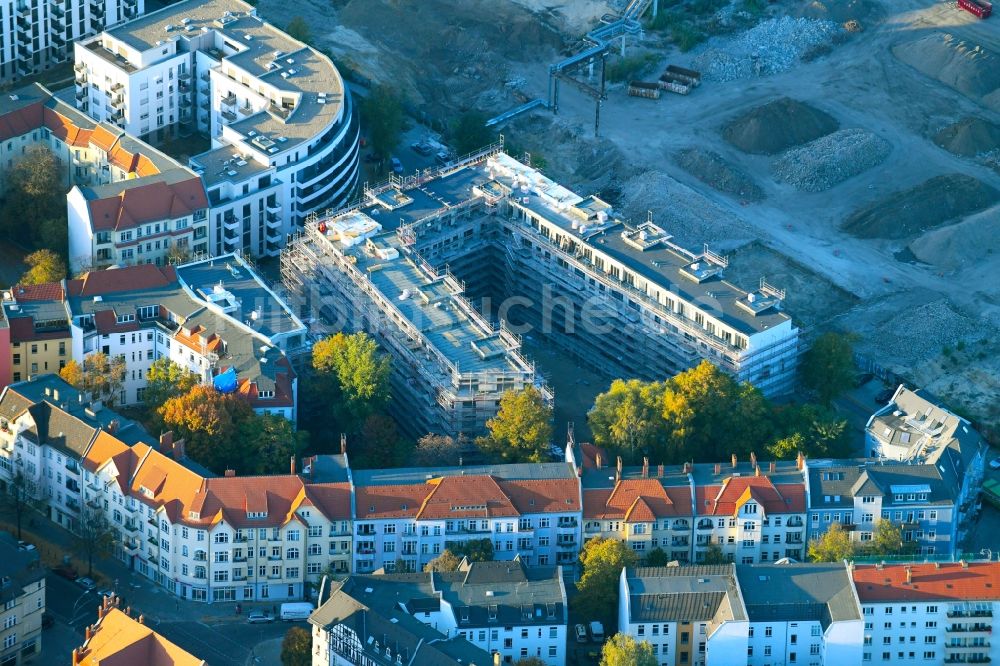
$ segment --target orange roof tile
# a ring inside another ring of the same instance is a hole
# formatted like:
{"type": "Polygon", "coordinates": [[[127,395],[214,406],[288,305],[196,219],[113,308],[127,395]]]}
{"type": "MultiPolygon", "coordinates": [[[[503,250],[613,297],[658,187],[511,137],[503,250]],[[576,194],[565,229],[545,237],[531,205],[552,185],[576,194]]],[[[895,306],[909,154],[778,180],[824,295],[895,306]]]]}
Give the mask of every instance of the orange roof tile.
{"type": "Polygon", "coordinates": [[[690,490],[687,486],[665,487],[657,479],[625,479],[619,481],[612,490],[602,489],[584,491],[584,517],[588,519],[623,520],[630,522],[651,522],[659,517],[680,516],[691,516],[690,490]]]}
{"type": "Polygon", "coordinates": [[[355,487],[355,501],[357,516],[360,520],[371,519],[409,517],[415,517],[420,509],[425,499],[435,487],[428,484],[410,484],[406,485],[361,486],[355,487]]]}
{"type": "Polygon", "coordinates": [[[80,297],[89,297],[124,291],[138,290],[170,286],[176,282],[176,272],[172,266],[161,267],[150,264],[142,264],[109,270],[90,271],[81,279],[70,280],[67,284],[68,295],[80,297]]]}
{"type": "MultiPolygon", "coordinates": [[[[89,472],[94,472],[114,457],[130,451],[130,448],[116,437],[103,430],[101,430],[95,440],[82,459],[81,463],[89,472]]],[[[119,469],[120,473],[124,470],[119,469]]]]}
{"type": "Polygon", "coordinates": [[[195,497],[203,487],[205,480],[199,475],[188,469],[172,458],[150,449],[147,445],[137,444],[132,448],[142,459],[130,485],[130,491],[137,499],[156,508],[163,506],[172,523],[187,518],[186,507],[191,506],[195,497]],[[141,492],[144,487],[148,492],[141,492]]]}
{"type": "Polygon", "coordinates": [[[98,622],[94,633],[83,649],[81,663],[98,666],[203,666],[205,662],[182,649],[145,625],[138,622],[116,608],[111,608],[98,622]]]}
{"type": "Polygon", "coordinates": [[[697,515],[734,515],[740,506],[751,497],[761,505],[765,513],[801,513],[805,511],[805,492],[803,484],[773,484],[767,476],[752,477],[728,477],[721,485],[696,486],[697,515]]]}
{"type": "Polygon", "coordinates": [[[297,475],[224,477],[207,479],[191,506],[198,509],[202,521],[209,520],[215,522],[222,520],[237,528],[264,526],[272,527],[284,525],[303,498],[303,481],[297,475]],[[249,512],[266,514],[265,518],[247,518],[249,512]]]}
{"type": "Polygon", "coordinates": [[[522,514],[533,513],[544,513],[575,512],[580,511],[579,482],[575,479],[540,479],[538,480],[506,480],[500,482],[500,486],[510,498],[515,508],[522,514]]]}
{"type": "Polygon", "coordinates": [[[416,518],[430,520],[452,518],[515,516],[520,515],[508,497],[494,478],[487,475],[475,476],[449,476],[436,479],[429,483],[432,489],[425,499],[416,518]]]}
{"type": "Polygon", "coordinates": [[[60,300],[65,296],[61,282],[46,283],[30,285],[16,285],[10,290],[14,298],[19,302],[60,300]]]}
{"type": "Polygon", "coordinates": [[[115,196],[102,199],[95,199],[88,202],[92,230],[120,230],[132,228],[143,223],[175,218],[190,214],[196,210],[208,207],[208,200],[201,180],[198,176],[170,184],[160,181],[125,189],[115,196]]]}
{"type": "Polygon", "coordinates": [[[308,502],[315,506],[328,520],[349,520],[351,516],[351,506],[350,483],[338,483],[310,484],[305,487],[305,494],[308,502]]]}
{"type": "Polygon", "coordinates": [[[0,116],[0,141],[4,141],[24,134],[42,126],[44,102],[40,101],[0,116]]]}
{"type": "Polygon", "coordinates": [[[993,600],[1000,599],[1000,562],[969,562],[966,569],[961,563],[942,563],[936,564],[928,563],[905,565],[887,565],[880,569],[873,565],[855,565],[852,576],[861,603],[876,602],[949,600],[960,601],[993,600]],[[906,568],[911,568],[911,583],[906,583],[906,568]]]}

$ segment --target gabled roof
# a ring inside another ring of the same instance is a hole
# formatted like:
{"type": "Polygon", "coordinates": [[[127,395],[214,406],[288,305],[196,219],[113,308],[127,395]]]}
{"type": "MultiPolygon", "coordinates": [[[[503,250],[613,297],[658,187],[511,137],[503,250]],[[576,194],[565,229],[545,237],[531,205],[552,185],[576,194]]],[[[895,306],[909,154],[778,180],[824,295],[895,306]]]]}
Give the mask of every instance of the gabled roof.
{"type": "Polygon", "coordinates": [[[81,664],[100,666],[203,666],[205,662],[182,649],[145,625],[138,622],[116,608],[110,608],[98,622],[93,635],[84,645],[81,664]]]}
{"type": "Polygon", "coordinates": [[[373,486],[355,486],[356,518],[360,520],[388,518],[416,517],[422,506],[424,500],[433,489],[429,484],[417,484],[373,486]]]}
{"type": "Polygon", "coordinates": [[[173,182],[158,180],[133,187],[126,187],[110,197],[102,197],[93,187],[81,190],[88,201],[92,230],[127,230],[144,223],[179,218],[208,207],[208,199],[200,177],[193,176],[173,182]]]}
{"type": "Polygon", "coordinates": [[[775,484],[766,476],[741,477],[727,477],[720,486],[696,486],[696,498],[698,515],[735,515],[742,505],[752,499],[760,505],[765,513],[804,513],[806,509],[804,484],[775,484]]]}
{"type": "Polygon", "coordinates": [[[193,501],[191,509],[199,512],[201,520],[222,521],[237,528],[282,526],[290,520],[295,509],[304,497],[304,484],[298,476],[290,475],[274,476],[224,477],[206,479],[202,488],[193,501]],[[262,518],[247,518],[250,512],[267,514],[262,518]]]}
{"type": "Polygon", "coordinates": [[[424,500],[415,518],[419,519],[439,519],[454,518],[518,516],[519,512],[515,509],[510,499],[492,476],[485,475],[472,477],[438,477],[427,484],[433,489],[424,500]]]}
{"type": "Polygon", "coordinates": [[[338,483],[326,483],[306,484],[305,489],[305,498],[304,504],[310,504],[315,507],[329,520],[351,520],[351,485],[347,481],[338,483]]]}
{"type": "Polygon", "coordinates": [[[678,516],[691,516],[691,494],[688,486],[677,486],[665,487],[656,479],[621,479],[611,490],[603,489],[584,490],[584,518],[599,520],[624,520],[628,522],[652,522],[658,518],[678,516]]]}

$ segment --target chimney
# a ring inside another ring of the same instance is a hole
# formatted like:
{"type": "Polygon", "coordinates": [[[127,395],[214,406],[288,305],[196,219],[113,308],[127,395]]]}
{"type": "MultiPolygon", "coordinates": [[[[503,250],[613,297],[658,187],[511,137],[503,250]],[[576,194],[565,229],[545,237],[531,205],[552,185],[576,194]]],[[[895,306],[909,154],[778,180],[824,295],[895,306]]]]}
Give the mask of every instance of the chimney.
{"type": "Polygon", "coordinates": [[[99,621],[104,617],[105,609],[106,611],[104,599],[103,597],[101,604],[99,604],[97,613],[98,621],[99,621]]]}
{"type": "Polygon", "coordinates": [[[968,569],[968,562],[964,559],[960,559],[960,564],[963,569],[968,569]]]}
{"type": "Polygon", "coordinates": [[[74,648],[72,652],[72,663],[71,661],[72,666],[78,666],[80,662],[80,655],[78,649],[74,648]]]}
{"type": "Polygon", "coordinates": [[[173,443],[173,449],[172,451],[174,459],[179,461],[184,459],[186,454],[185,445],[184,439],[179,439],[173,443]]]}
{"type": "Polygon", "coordinates": [[[731,457],[731,463],[734,470],[737,466],[737,458],[736,454],[732,454],[731,457]]]}
{"type": "Polygon", "coordinates": [[[648,457],[643,457],[642,478],[648,478],[649,472],[649,464],[648,457]]]}
{"type": "Polygon", "coordinates": [[[501,666],[501,655],[499,651],[493,653],[493,666],[501,666]]]}
{"type": "Polygon", "coordinates": [[[755,475],[757,477],[761,476],[760,475],[760,468],[758,465],[754,465],[755,475]]]}
{"type": "Polygon", "coordinates": [[[683,473],[687,474],[691,473],[691,465],[688,461],[683,464],[683,473]]]}
{"type": "Polygon", "coordinates": [[[800,471],[804,470],[805,456],[800,450],[797,455],[796,464],[796,469],[800,471]]]}
{"type": "Polygon", "coordinates": [[[88,624],[85,629],[85,644],[90,641],[90,640],[92,636],[92,627],[88,624]]]}
{"type": "Polygon", "coordinates": [[[618,456],[616,462],[616,469],[619,475],[621,474],[623,466],[623,464],[621,456],[618,456]]]}
{"type": "Polygon", "coordinates": [[[294,476],[296,473],[296,458],[294,455],[290,457],[290,474],[294,476]]]}
{"type": "Polygon", "coordinates": [[[138,623],[140,624],[144,624],[144,616],[141,614],[140,614],[137,619],[138,623]]]}
{"type": "Polygon", "coordinates": [[[906,584],[912,584],[912,567],[908,565],[904,567],[906,578],[906,584]]]}
{"type": "Polygon", "coordinates": [[[848,567],[849,571],[853,572],[855,569],[855,563],[853,560],[849,560],[848,563],[848,567]]]}
{"type": "Polygon", "coordinates": [[[719,463],[715,463],[714,468],[714,473],[718,476],[721,472],[721,464],[719,463]]]}
{"type": "Polygon", "coordinates": [[[879,571],[883,570],[884,566],[884,560],[883,562],[879,562],[875,564],[875,567],[877,571],[879,571]]]}
{"type": "Polygon", "coordinates": [[[773,474],[776,470],[776,462],[772,460],[769,464],[769,472],[773,474]]]}
{"type": "Polygon", "coordinates": [[[603,457],[602,455],[599,451],[595,456],[595,465],[597,469],[601,469],[602,467],[603,461],[603,457]]]}
{"type": "Polygon", "coordinates": [[[173,435],[172,431],[168,431],[159,435],[159,444],[161,452],[168,453],[172,451],[173,445],[173,435]]]}
{"type": "Polygon", "coordinates": [[[113,419],[108,423],[107,428],[108,433],[113,435],[117,432],[120,425],[118,419],[113,419]]]}
{"type": "Polygon", "coordinates": [[[751,467],[752,466],[756,466],[757,464],[757,458],[755,453],[751,451],[750,456],[751,467]]]}
{"type": "Polygon", "coordinates": [[[347,453],[347,444],[346,433],[341,433],[340,443],[341,447],[341,454],[343,455],[347,453]]]}
{"type": "Polygon", "coordinates": [[[659,478],[663,478],[664,474],[664,466],[662,463],[658,465],[657,472],[657,477],[659,478]]]}
{"type": "Polygon", "coordinates": [[[58,402],[59,400],[59,393],[58,389],[53,389],[52,392],[52,397],[54,402],[58,402]]]}
{"type": "Polygon", "coordinates": [[[227,478],[231,478],[236,476],[236,474],[235,470],[231,469],[226,469],[223,475],[227,478]]]}
{"type": "Polygon", "coordinates": [[[935,569],[938,570],[940,569],[940,563],[939,561],[935,561],[934,564],[935,569]]]}

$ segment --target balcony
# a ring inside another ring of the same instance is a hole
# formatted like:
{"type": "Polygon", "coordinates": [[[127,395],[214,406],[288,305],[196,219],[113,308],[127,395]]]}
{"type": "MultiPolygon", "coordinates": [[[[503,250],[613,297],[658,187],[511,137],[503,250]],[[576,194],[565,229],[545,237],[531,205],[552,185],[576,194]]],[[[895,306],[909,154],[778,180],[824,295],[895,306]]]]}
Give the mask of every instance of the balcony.
{"type": "Polygon", "coordinates": [[[946,633],[960,633],[964,635],[977,634],[989,635],[992,633],[992,629],[991,625],[980,623],[975,623],[973,624],[965,625],[953,624],[946,627],[946,633]]]}
{"type": "Polygon", "coordinates": [[[221,104],[227,106],[235,106],[237,102],[237,99],[234,93],[231,92],[221,98],[221,104]]]}
{"type": "Polygon", "coordinates": [[[179,81],[183,82],[187,82],[191,80],[192,76],[191,76],[190,72],[184,71],[177,74],[179,81]]]}
{"type": "Polygon", "coordinates": [[[50,39],[55,46],[60,47],[65,46],[66,42],[65,38],[61,33],[65,28],[61,23],[57,23],[57,19],[53,19],[50,23],[51,28],[50,39]]]}
{"type": "Polygon", "coordinates": [[[686,531],[690,529],[690,523],[686,520],[682,519],[673,521],[671,528],[676,531],[686,531]]]}
{"type": "Polygon", "coordinates": [[[789,518],[786,524],[786,527],[791,528],[799,528],[804,526],[804,520],[800,517],[797,516],[789,518]]]}
{"type": "Polygon", "coordinates": [[[557,547],[561,549],[573,548],[574,549],[578,547],[577,541],[574,539],[568,539],[564,540],[560,538],[557,542],[557,547]]]}
{"type": "Polygon", "coordinates": [[[954,655],[946,657],[943,663],[948,664],[981,664],[990,663],[991,661],[990,657],[983,655],[985,656],[967,658],[963,655],[954,655]]]}
{"type": "Polygon", "coordinates": [[[119,110],[123,107],[125,100],[123,94],[116,94],[118,95],[113,95],[110,101],[111,107],[114,109],[119,110]]]}
{"type": "Polygon", "coordinates": [[[247,580],[247,574],[243,574],[238,576],[234,575],[232,576],[232,580],[236,582],[245,581],[247,580]]]}
{"type": "Polygon", "coordinates": [[[576,529],[578,526],[578,522],[576,518],[560,518],[557,525],[557,529],[576,529]]]}
{"type": "Polygon", "coordinates": [[[232,123],[236,121],[237,117],[235,113],[227,110],[222,110],[220,113],[221,117],[227,122],[232,123]]]}
{"type": "Polygon", "coordinates": [[[209,71],[206,71],[199,75],[199,78],[201,81],[208,82],[210,81],[210,75],[209,71]]]}
{"type": "Polygon", "coordinates": [[[279,230],[282,225],[282,221],[279,215],[275,213],[267,212],[265,219],[265,226],[269,229],[279,230]]]}
{"type": "Polygon", "coordinates": [[[132,521],[126,521],[123,526],[124,530],[128,533],[133,533],[139,530],[140,526],[136,523],[132,521]]]}
{"type": "Polygon", "coordinates": [[[148,537],[147,540],[148,543],[155,547],[159,547],[159,543],[155,537],[148,537]]]}
{"type": "Polygon", "coordinates": [[[240,226],[240,220],[233,215],[229,214],[225,214],[223,218],[223,227],[225,231],[229,231],[234,232],[238,231],[240,226]]]}
{"type": "Polygon", "coordinates": [[[125,539],[123,542],[122,546],[125,553],[129,555],[134,555],[138,553],[139,548],[140,544],[138,540],[125,539]]]}
{"type": "Polygon", "coordinates": [[[947,612],[947,618],[970,618],[989,617],[993,617],[993,613],[992,610],[975,610],[970,609],[966,610],[952,610],[947,612]]]}
{"type": "Polygon", "coordinates": [[[249,106],[240,106],[238,110],[241,115],[248,116],[253,115],[255,112],[253,108],[249,106]]]}

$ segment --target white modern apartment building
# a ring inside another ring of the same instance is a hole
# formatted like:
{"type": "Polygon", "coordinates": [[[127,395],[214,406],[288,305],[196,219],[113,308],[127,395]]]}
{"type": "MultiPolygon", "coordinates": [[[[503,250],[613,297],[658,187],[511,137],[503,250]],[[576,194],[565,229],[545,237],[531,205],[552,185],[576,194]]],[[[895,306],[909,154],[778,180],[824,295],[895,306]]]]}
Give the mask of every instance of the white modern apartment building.
{"type": "Polygon", "coordinates": [[[366,573],[381,569],[388,571],[422,571],[428,562],[442,553],[450,543],[484,539],[491,541],[496,560],[513,560],[516,556],[527,565],[574,565],[580,548],[581,502],[579,484],[571,468],[566,463],[545,463],[443,468],[419,468],[380,470],[354,470],[353,477],[355,504],[353,572],[366,573]]]}
{"type": "Polygon", "coordinates": [[[1000,562],[951,562],[855,566],[853,577],[862,608],[864,623],[863,655],[859,664],[894,664],[903,663],[924,666],[943,664],[984,664],[1000,660],[1000,646],[992,634],[994,615],[1000,608],[1000,562]]]}
{"type": "Polygon", "coordinates": [[[69,45],[75,41],[102,31],[107,27],[139,16],[144,10],[144,0],[69,0],[65,2],[50,3],[39,0],[20,0],[3,4],[3,18],[0,22],[0,82],[10,83],[39,72],[73,57],[69,45]]]}
{"type": "Polygon", "coordinates": [[[339,206],[350,197],[357,180],[359,125],[351,97],[338,70],[327,57],[261,20],[253,6],[239,0],[185,0],[75,44],[78,106],[94,118],[114,123],[133,136],[158,139],[171,135],[197,132],[211,137],[212,149],[190,159],[190,165],[201,177],[209,200],[209,254],[222,254],[239,250],[254,256],[276,255],[289,235],[299,229],[308,211],[339,206]]]}

